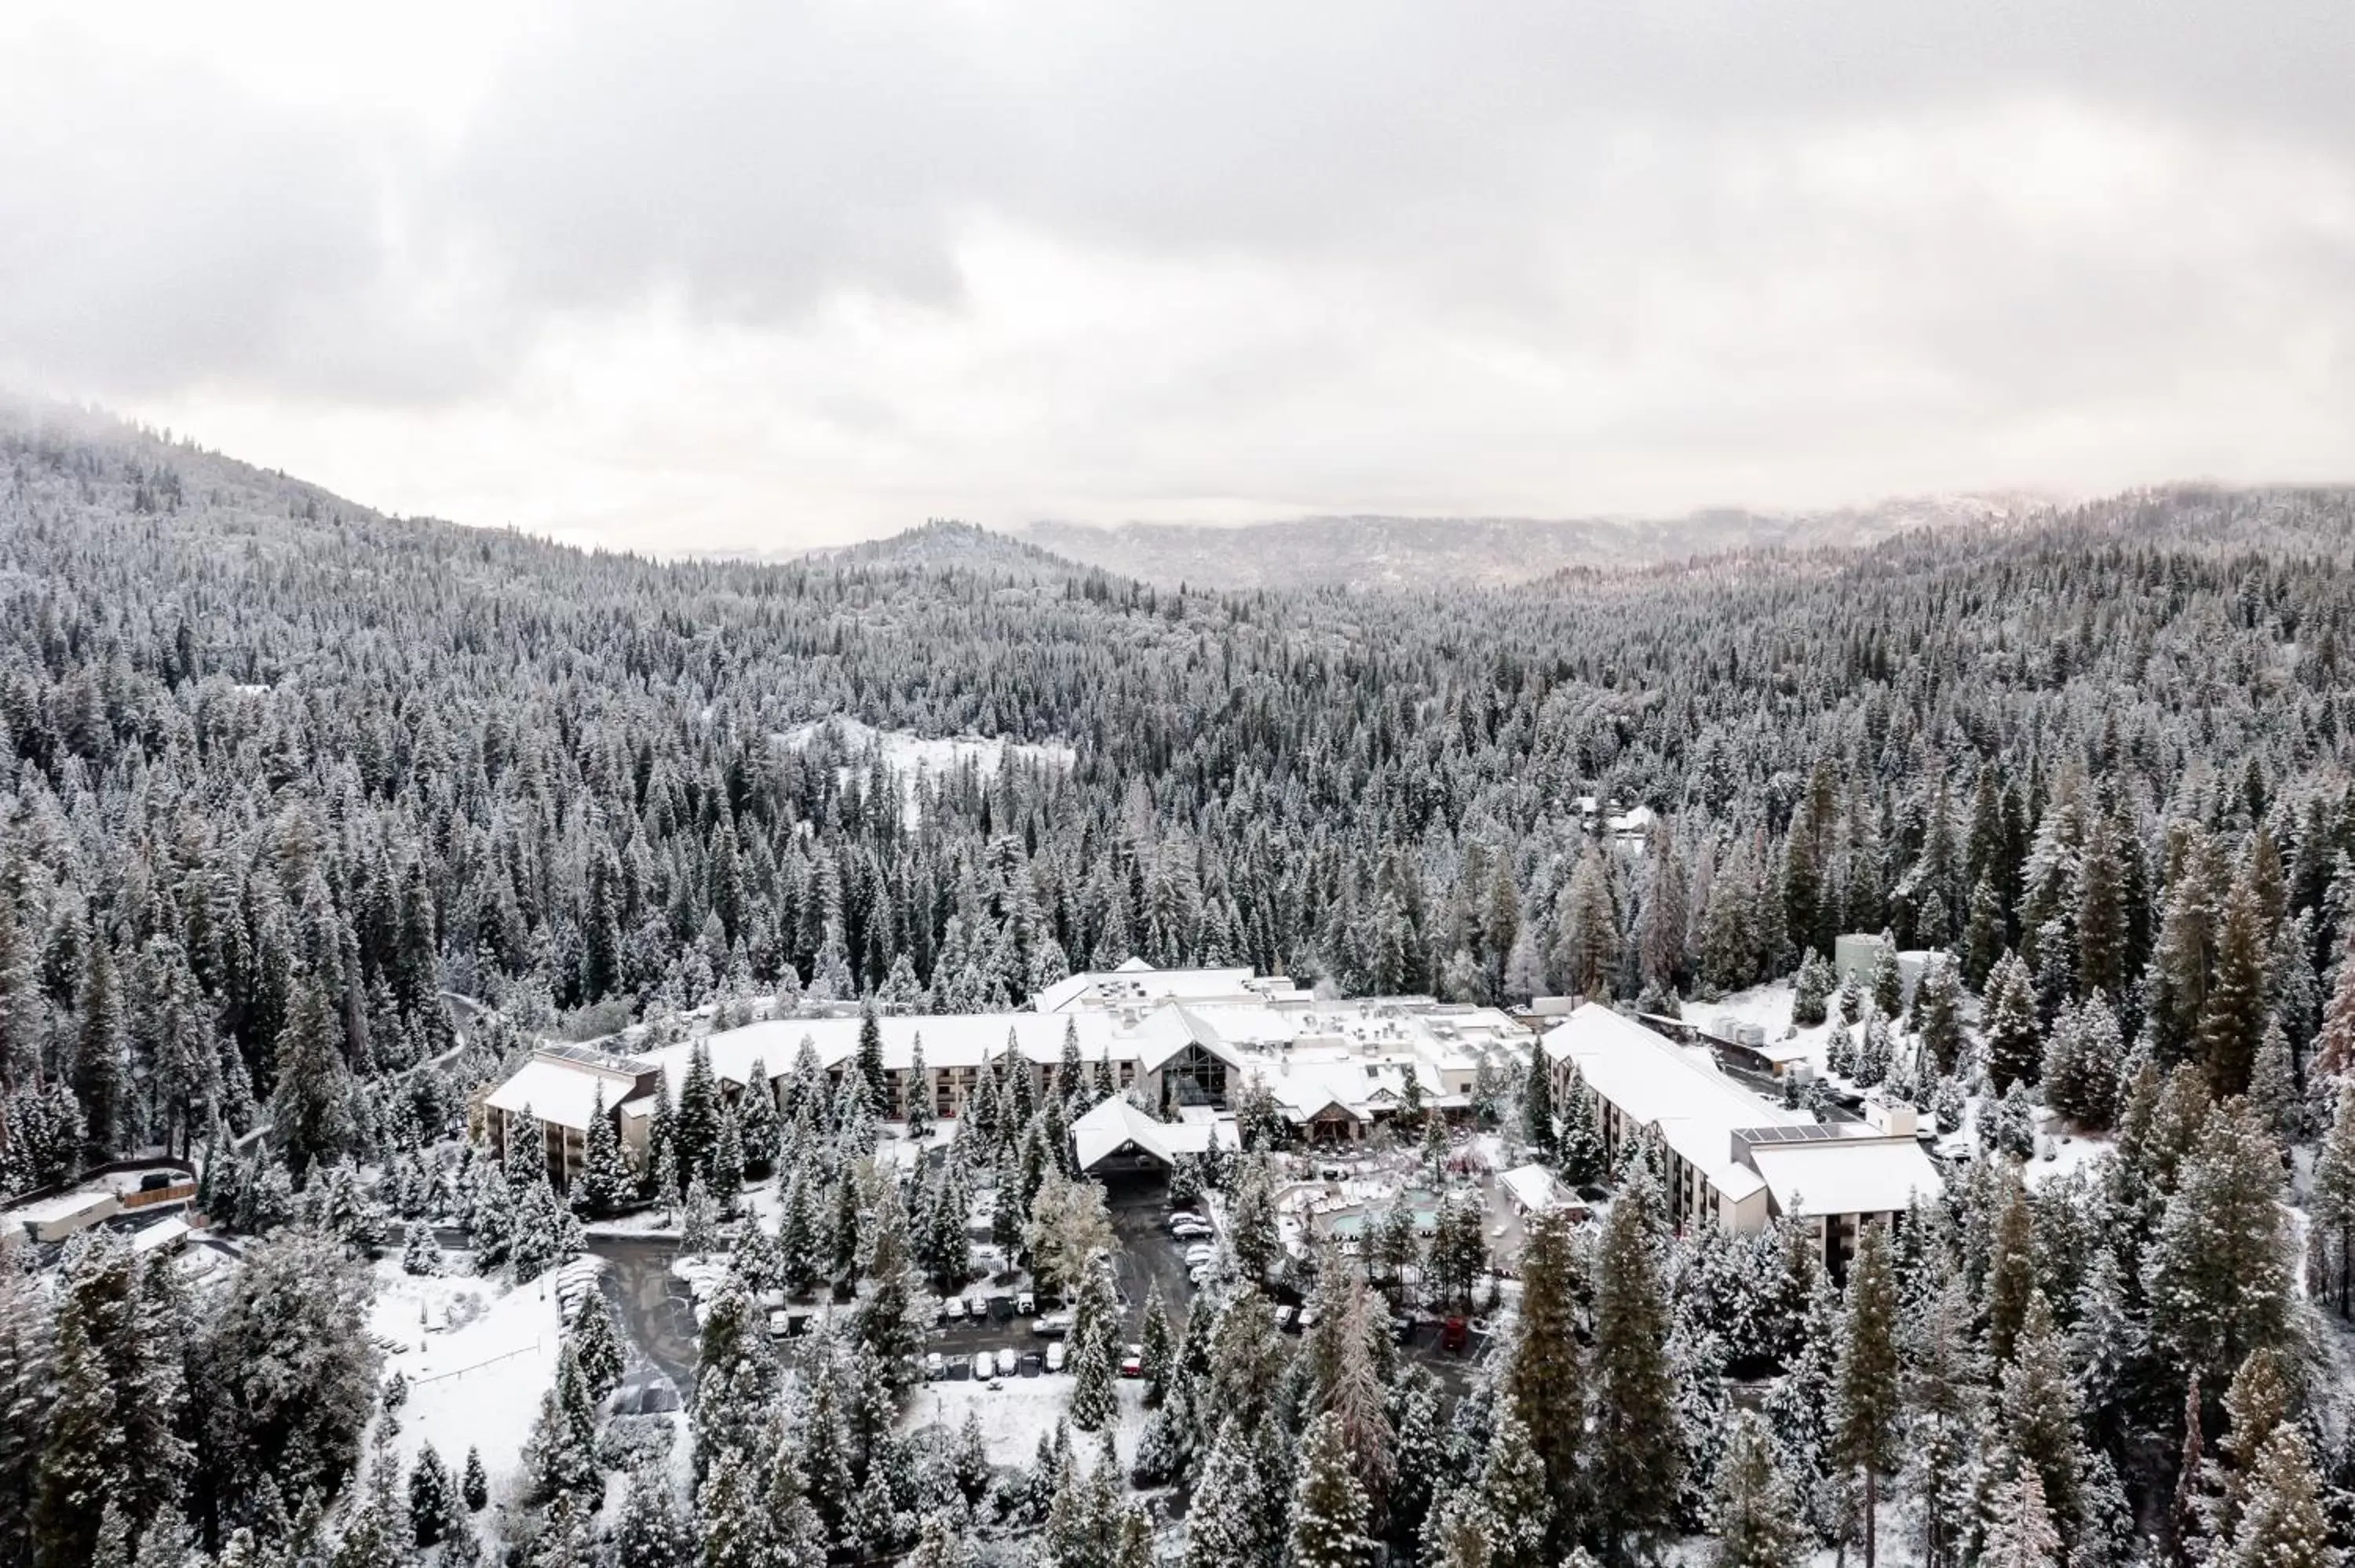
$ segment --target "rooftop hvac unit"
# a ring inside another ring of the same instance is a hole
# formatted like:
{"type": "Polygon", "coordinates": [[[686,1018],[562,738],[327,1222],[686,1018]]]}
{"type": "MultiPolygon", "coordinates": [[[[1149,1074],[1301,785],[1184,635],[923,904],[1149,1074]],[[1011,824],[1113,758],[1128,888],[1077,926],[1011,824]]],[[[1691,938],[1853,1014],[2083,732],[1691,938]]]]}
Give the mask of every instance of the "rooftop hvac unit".
{"type": "Polygon", "coordinates": [[[1738,1026],[1733,1036],[1735,1043],[1742,1046],[1754,1048],[1763,1046],[1765,1043],[1765,1031],[1763,1025],[1755,1023],[1744,1023],[1738,1026]]]}

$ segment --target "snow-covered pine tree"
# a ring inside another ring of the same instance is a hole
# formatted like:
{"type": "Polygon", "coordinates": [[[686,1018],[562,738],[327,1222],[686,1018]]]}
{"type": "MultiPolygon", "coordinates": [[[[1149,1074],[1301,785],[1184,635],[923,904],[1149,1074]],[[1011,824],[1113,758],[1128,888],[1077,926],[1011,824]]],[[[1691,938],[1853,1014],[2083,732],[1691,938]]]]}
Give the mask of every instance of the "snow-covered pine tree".
{"type": "Polygon", "coordinates": [[[1521,1255],[1522,1297],[1518,1320],[1500,1385],[1511,1400],[1542,1466],[1559,1537],[1553,1544],[1566,1547],[1578,1485],[1586,1418],[1586,1382],[1581,1363],[1577,1331],[1581,1287],[1577,1259],[1567,1221],[1558,1211],[1530,1216],[1521,1255]]]}
{"type": "Polygon", "coordinates": [[[715,1452],[696,1496],[697,1568],[772,1568],[773,1532],[761,1493],[759,1465],[747,1456],[730,1446],[715,1452]]]}
{"type": "Polygon", "coordinates": [[[2222,1568],[2337,1568],[2345,1555],[2336,1545],[2305,1435],[2294,1423],[2285,1423],[2273,1433],[2257,1453],[2238,1528],[2216,1559],[2222,1568]]]}
{"type": "Polygon", "coordinates": [[[1140,1329],[1141,1362],[1146,1384],[1145,1398],[1147,1408],[1157,1408],[1167,1397],[1176,1369],[1177,1344],[1157,1281],[1149,1287],[1140,1329]]]}
{"type": "Polygon", "coordinates": [[[1999,1094],[2015,1082],[2034,1082],[2041,1068],[2042,1046],[2034,984],[2027,968],[2015,953],[2007,952],[1997,963],[1986,982],[1984,1031],[1987,1045],[1987,1069],[1991,1086],[1999,1094]]]}
{"type": "Polygon", "coordinates": [[[1666,1531],[1675,1513],[1682,1453],[1674,1411],[1674,1378],[1665,1358],[1671,1321],[1659,1261],[1649,1189],[1639,1183],[1614,1202],[1597,1251],[1592,1314],[1593,1402],[1590,1466],[1594,1533],[1616,1552],[1640,1550],[1666,1531]]]}
{"type": "Polygon", "coordinates": [[[2143,1265],[2155,1349],[2179,1377],[2198,1371],[2211,1387],[2224,1383],[2250,1351],[2282,1344],[2291,1331],[2293,1290],[2283,1238],[2286,1220],[2278,1202],[2284,1180],[2277,1149],[2245,1103],[2234,1099],[2211,1112],[2197,1146],[2178,1171],[2176,1186],[2143,1265]]]}
{"type": "Polygon", "coordinates": [[[596,1457],[597,1425],[592,1399],[574,1350],[569,1342],[560,1349],[554,1383],[542,1395],[540,1410],[524,1452],[524,1467],[533,1501],[550,1501],[564,1493],[591,1493],[603,1485],[596,1457]]]}
{"type": "Polygon", "coordinates": [[[603,1290],[593,1286],[582,1292],[568,1329],[568,1341],[575,1353],[591,1401],[602,1401],[619,1385],[624,1370],[624,1356],[619,1332],[603,1290]]]}
{"type": "Polygon", "coordinates": [[[2041,1287],[2031,1290],[2009,1362],[2002,1368],[1998,1408],[2006,1448],[2021,1465],[2033,1468],[2065,1543],[2076,1533],[2089,1458],[2081,1431],[2081,1395],[2070,1371],[2065,1346],[2041,1287]]]}
{"type": "Polygon", "coordinates": [[[1720,1471],[1712,1524],[1712,1568],[1799,1568],[1808,1555],[1810,1544],[1789,1486],[1776,1460],[1773,1437],[1758,1415],[1745,1411],[1735,1416],[1720,1471]]]}
{"type": "Polygon", "coordinates": [[[659,1465],[645,1464],[633,1469],[610,1543],[611,1568],[684,1568],[691,1547],[690,1536],[678,1514],[671,1480],[659,1465]]]}
{"type": "Polygon", "coordinates": [[[746,1160],[741,1122],[733,1102],[722,1098],[715,1117],[716,1128],[709,1167],[709,1186],[722,1214],[732,1216],[741,1205],[746,1171],[746,1160]]]}
{"type": "Polygon", "coordinates": [[[412,1537],[419,1547],[433,1547],[468,1527],[456,1482],[430,1442],[422,1443],[410,1471],[408,1488],[409,1523],[412,1537]]]}
{"type": "Polygon", "coordinates": [[[582,1169],[573,1183],[570,1198],[575,1210],[587,1219],[603,1219],[619,1212],[634,1194],[637,1183],[627,1165],[614,1121],[606,1112],[602,1084],[595,1092],[585,1143],[582,1169]]]}
{"type": "Polygon", "coordinates": [[[1796,978],[1792,1023],[1800,1029],[1822,1025],[1828,1019],[1828,1001],[1836,988],[1836,977],[1831,966],[1823,959],[1815,948],[1809,948],[1804,955],[1796,978]]]}
{"type": "Polygon", "coordinates": [[[1367,1495],[1355,1475],[1340,1417],[1329,1411],[1311,1421],[1302,1439],[1301,1458],[1291,1502],[1291,1523],[1284,1561],[1294,1568],[1357,1568],[1367,1559],[1370,1544],[1365,1533],[1369,1505],[1367,1495]]]}
{"type": "Polygon", "coordinates": [[[703,1177],[699,1173],[689,1180],[681,1210],[679,1250],[684,1254],[697,1255],[710,1254],[719,1250],[718,1213],[703,1177]]]}
{"type": "Polygon", "coordinates": [[[1835,1413],[1831,1423],[1834,1450],[1845,1468],[1861,1477],[1863,1537],[1866,1568],[1877,1562],[1879,1481],[1894,1465],[1901,1400],[1898,1346],[1898,1287],[1887,1224],[1870,1221],[1860,1225],[1856,1252],[1849,1266],[1839,1349],[1834,1373],[1835,1413]]]}
{"type": "Polygon", "coordinates": [[[2002,1488],[1994,1508],[1985,1542],[1977,1561],[1982,1568],[2061,1568],[2062,1542],[2046,1502],[2039,1477],[2034,1467],[2022,1466],[2014,1479],[2002,1488]]]}
{"type": "Polygon", "coordinates": [[[1550,1164],[1558,1158],[1559,1150],[1551,1083],[1550,1062],[1545,1051],[1533,1045],[1522,1082],[1520,1136],[1539,1161],[1550,1164]]]}
{"type": "Polygon", "coordinates": [[[1509,1396],[1500,1401],[1487,1450],[1476,1485],[1488,1521],[1492,1568],[1542,1568],[1550,1561],[1546,1543],[1557,1527],[1550,1484],[1542,1461],[1531,1445],[1529,1432],[1509,1396]]]}
{"type": "Polygon", "coordinates": [[[2276,1140],[2286,1146],[2300,1141],[2305,1136],[2304,1115],[2307,1103],[2298,1085],[2288,1037],[2277,1014],[2267,1013],[2252,1067],[2246,1093],[2253,1111],[2276,1140]]]}
{"type": "Polygon", "coordinates": [[[2309,1209],[2319,1253],[2314,1287],[2318,1298],[2336,1305],[2343,1320],[2355,1313],[2355,1075],[2339,1078],[2332,1118],[2316,1157],[2309,1209]]]}

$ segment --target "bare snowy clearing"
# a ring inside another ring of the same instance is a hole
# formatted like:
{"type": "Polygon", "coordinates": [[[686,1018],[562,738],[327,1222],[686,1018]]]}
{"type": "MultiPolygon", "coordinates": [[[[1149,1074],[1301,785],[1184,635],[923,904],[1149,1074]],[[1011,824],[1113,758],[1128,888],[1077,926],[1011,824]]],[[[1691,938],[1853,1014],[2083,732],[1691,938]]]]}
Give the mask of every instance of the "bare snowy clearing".
{"type": "Polygon", "coordinates": [[[455,1472],[470,1446],[479,1450],[495,1497],[502,1496],[516,1474],[544,1392],[552,1384],[561,1341],[560,1309],[553,1271],[520,1287],[471,1277],[412,1277],[389,1258],[377,1265],[378,1291],[369,1328],[381,1340],[402,1347],[386,1354],[386,1372],[398,1370],[410,1385],[394,1446],[409,1459],[428,1441],[455,1472]],[[477,1308],[481,1314],[455,1330],[442,1326],[477,1308]]]}
{"type": "MultiPolygon", "coordinates": [[[[941,1381],[920,1387],[900,1424],[904,1433],[939,1425],[953,1436],[961,1431],[969,1412],[977,1414],[989,1458],[997,1467],[1029,1465],[1041,1439],[1051,1433],[1058,1420],[1067,1417],[1074,1380],[1067,1374],[1003,1378],[996,1388],[980,1381],[941,1381]]],[[[1124,1470],[1133,1464],[1148,1414],[1144,1407],[1144,1382],[1124,1378],[1117,1384],[1119,1405],[1114,1430],[1115,1446],[1124,1470]]],[[[1101,1446],[1102,1434],[1071,1433],[1074,1447],[1093,1450],[1101,1446]]]]}
{"type": "MultiPolygon", "coordinates": [[[[986,779],[1000,769],[1009,753],[1018,763],[1059,771],[1070,768],[1077,759],[1074,748],[1062,743],[1018,743],[1001,736],[927,737],[901,730],[881,731],[852,717],[837,716],[795,726],[776,736],[778,742],[795,751],[806,750],[822,734],[833,733],[845,753],[857,758],[879,757],[900,782],[909,826],[917,823],[916,789],[920,779],[936,782],[968,765],[986,779]]],[[[853,768],[847,766],[836,769],[837,784],[847,786],[853,768]]]]}

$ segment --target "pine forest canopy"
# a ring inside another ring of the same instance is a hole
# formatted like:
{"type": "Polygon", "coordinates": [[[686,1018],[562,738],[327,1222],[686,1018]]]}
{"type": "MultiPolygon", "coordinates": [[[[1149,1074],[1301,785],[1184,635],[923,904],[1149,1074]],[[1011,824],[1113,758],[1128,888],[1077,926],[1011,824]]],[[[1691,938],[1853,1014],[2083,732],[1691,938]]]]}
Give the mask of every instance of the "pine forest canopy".
{"type": "Polygon", "coordinates": [[[2315,966],[2341,940],[2355,815],[2342,644],[2355,627],[2355,497],[2345,492],[2163,491],[1988,528],[1910,535],[1867,550],[1742,556],[1485,592],[1174,592],[1120,579],[947,524],[821,562],[663,562],[373,514],[303,483],[118,426],[18,420],[0,435],[0,1052],[13,1126],[11,1185],[55,1173],[68,1084],[87,1155],[251,1124],[299,1068],[289,1115],[323,1154],[372,1134],[316,1114],[325,1075],[380,1078],[447,1045],[442,989],[498,1003],[528,1029],[567,1010],[801,987],[967,1011],[1000,1005],[1082,964],[1231,962],[1369,991],[1495,1000],[1555,990],[1723,990],[1785,972],[1843,929],[1963,951],[1975,985],[2013,949],[2051,1009],[2098,986],[2175,1056],[2205,1050],[2236,1088],[2254,1042],[2200,1043],[2228,933],[2232,868],[2265,864],[2259,948],[2289,919],[2315,966]],[[1068,744],[1076,762],[932,779],[915,812],[874,758],[779,737],[836,713],[883,729],[1068,744]],[[1589,863],[1583,795],[1659,809],[1652,851],[1589,863]],[[2200,929],[2163,941],[2173,906],[2200,929]]]}

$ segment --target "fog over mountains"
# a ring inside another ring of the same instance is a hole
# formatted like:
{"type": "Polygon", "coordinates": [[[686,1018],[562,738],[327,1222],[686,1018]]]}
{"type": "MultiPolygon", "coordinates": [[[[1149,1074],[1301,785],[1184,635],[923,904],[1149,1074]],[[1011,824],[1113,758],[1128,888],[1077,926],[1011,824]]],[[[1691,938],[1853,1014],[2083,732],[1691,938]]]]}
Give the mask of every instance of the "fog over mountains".
{"type": "Polygon", "coordinates": [[[1494,586],[1530,581],[1564,568],[1645,566],[1730,551],[1869,545],[1913,528],[2020,516],[2051,505],[2050,498],[2003,492],[1893,500],[1859,507],[1795,513],[1716,509],[1663,519],[1566,519],[1359,516],[1309,518],[1237,526],[1135,522],[1112,528],[1043,520],[1017,532],[1018,537],[1067,558],[1164,586],[1197,582],[1221,588],[1494,586]]]}

